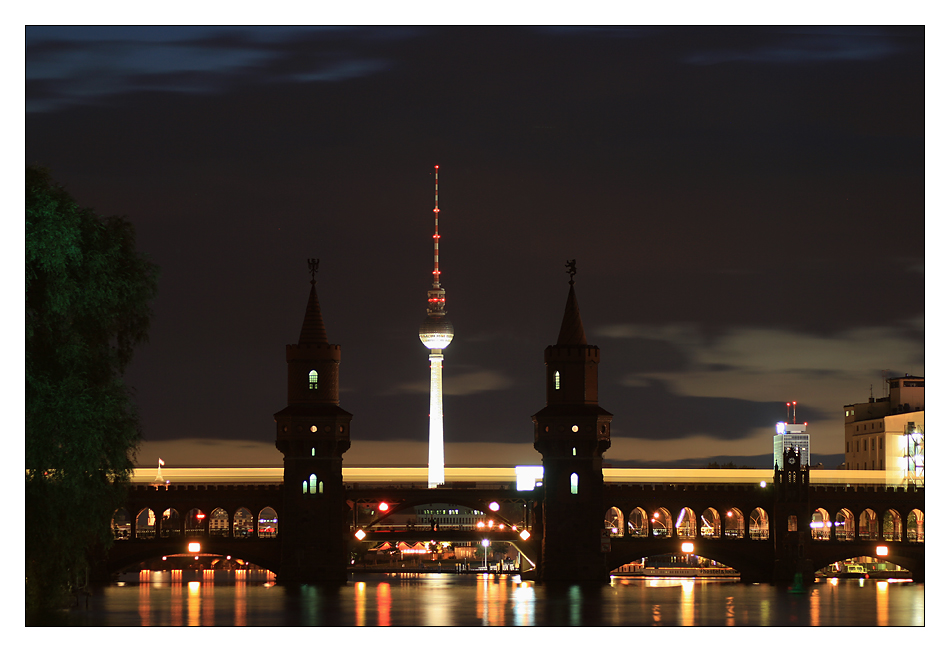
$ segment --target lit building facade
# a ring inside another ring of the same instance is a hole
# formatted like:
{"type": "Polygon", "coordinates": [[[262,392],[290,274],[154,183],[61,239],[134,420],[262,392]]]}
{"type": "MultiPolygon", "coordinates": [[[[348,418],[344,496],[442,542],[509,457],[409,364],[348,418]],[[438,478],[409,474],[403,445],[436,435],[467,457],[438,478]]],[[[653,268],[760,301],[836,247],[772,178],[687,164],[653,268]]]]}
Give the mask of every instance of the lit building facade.
{"type": "Polygon", "coordinates": [[[782,422],[777,422],[776,427],[776,433],[773,438],[773,466],[783,471],[785,467],[785,457],[784,452],[788,449],[793,449],[799,453],[801,465],[810,467],[810,436],[806,431],[807,423],[802,424],[782,422]]]}
{"type": "Polygon", "coordinates": [[[849,470],[883,470],[887,472],[887,482],[894,484],[924,484],[925,377],[908,376],[888,379],[888,396],[881,398],[870,397],[867,403],[845,405],[845,468],[849,470]]]}

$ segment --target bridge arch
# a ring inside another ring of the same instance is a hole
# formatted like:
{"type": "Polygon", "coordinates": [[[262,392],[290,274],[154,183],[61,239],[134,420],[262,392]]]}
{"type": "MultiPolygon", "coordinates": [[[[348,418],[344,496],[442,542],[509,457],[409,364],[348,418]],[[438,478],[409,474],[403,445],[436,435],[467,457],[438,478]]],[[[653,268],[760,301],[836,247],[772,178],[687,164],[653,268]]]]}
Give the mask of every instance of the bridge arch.
{"type": "Polygon", "coordinates": [[[896,510],[891,508],[884,512],[882,522],[882,538],[886,541],[902,541],[902,517],[896,510]]]}
{"type": "Polygon", "coordinates": [[[259,512],[257,532],[259,538],[275,538],[278,533],[278,516],[276,510],[269,506],[266,506],[259,512]]]}
{"type": "Polygon", "coordinates": [[[186,514],[184,520],[184,532],[185,536],[199,536],[205,533],[207,514],[196,507],[189,510],[186,514]]]}
{"type": "Polygon", "coordinates": [[[230,537],[231,533],[230,528],[230,516],[225,508],[217,507],[211,511],[209,522],[209,535],[213,537],[230,537]]]}
{"type": "Polygon", "coordinates": [[[907,535],[906,540],[910,542],[924,543],[924,512],[915,508],[910,511],[907,517],[907,524],[906,529],[907,535]]]}
{"type": "Polygon", "coordinates": [[[755,540],[765,540],[769,539],[770,534],[768,514],[764,508],[760,507],[756,507],[751,513],[749,521],[749,538],[755,540]]]}
{"type": "Polygon", "coordinates": [[[255,519],[252,513],[248,508],[241,506],[235,511],[233,523],[233,534],[235,538],[248,538],[252,536],[256,530],[255,525],[255,519]]]}
{"type": "Polygon", "coordinates": [[[156,517],[155,513],[152,509],[145,507],[136,515],[135,526],[135,530],[133,534],[134,538],[139,539],[150,539],[155,538],[156,532],[156,517]]]}
{"type": "Polygon", "coordinates": [[[624,537],[623,516],[622,512],[617,506],[613,506],[607,509],[605,516],[604,528],[609,537],[624,537]]]}
{"type": "Polygon", "coordinates": [[[178,511],[174,508],[169,507],[164,510],[160,524],[159,530],[161,538],[176,537],[181,535],[181,519],[178,511]]]}
{"type": "Polygon", "coordinates": [[[114,539],[127,539],[131,538],[132,524],[132,520],[128,510],[123,507],[121,507],[114,512],[111,523],[111,527],[114,539]]]}
{"type": "Polygon", "coordinates": [[[837,513],[833,525],[836,541],[849,542],[855,540],[855,517],[851,510],[844,508],[840,508],[837,513]]]}
{"type": "Polygon", "coordinates": [[[650,523],[651,523],[652,536],[655,538],[668,538],[672,536],[673,525],[670,513],[665,507],[659,507],[654,510],[650,523]]]}
{"type": "Polygon", "coordinates": [[[832,524],[829,513],[826,509],[819,507],[812,512],[810,524],[809,524],[811,532],[810,536],[814,540],[830,540],[831,534],[832,524]]]}
{"type": "Polygon", "coordinates": [[[720,514],[715,508],[709,507],[704,510],[701,516],[701,534],[703,538],[717,539],[721,537],[722,531],[722,526],[720,514]]]}
{"type": "Polygon", "coordinates": [[[638,538],[649,537],[649,520],[646,511],[641,507],[635,507],[630,511],[627,521],[627,532],[628,536],[638,538]]]}
{"type": "Polygon", "coordinates": [[[691,539],[696,537],[697,531],[696,515],[693,509],[689,507],[683,507],[678,514],[676,524],[675,530],[678,537],[683,538],[691,539]]]}
{"type": "Polygon", "coordinates": [[[877,512],[870,508],[866,508],[860,513],[858,521],[858,539],[862,541],[869,541],[880,539],[879,533],[877,512]]]}
{"type": "Polygon", "coordinates": [[[743,512],[738,507],[731,507],[724,513],[724,538],[744,538],[745,532],[744,525],[745,525],[743,512]]]}

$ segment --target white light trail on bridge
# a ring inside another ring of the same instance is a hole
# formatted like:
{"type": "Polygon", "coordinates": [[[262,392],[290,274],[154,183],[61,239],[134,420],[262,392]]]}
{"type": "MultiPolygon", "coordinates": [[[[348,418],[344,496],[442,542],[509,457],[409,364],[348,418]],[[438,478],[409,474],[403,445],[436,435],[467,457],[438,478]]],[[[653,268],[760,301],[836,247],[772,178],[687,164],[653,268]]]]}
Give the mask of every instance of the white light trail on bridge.
{"type": "MultiPolygon", "coordinates": [[[[763,469],[639,469],[603,468],[605,483],[655,483],[750,484],[759,486],[762,481],[771,483],[773,471],[763,469]]],[[[163,469],[164,480],[170,484],[220,483],[237,484],[248,483],[279,484],[283,482],[283,467],[170,467],[166,465],[163,469]]],[[[343,467],[343,483],[384,482],[395,484],[422,484],[427,482],[428,470],[425,466],[411,467],[343,467]]],[[[517,483],[519,466],[499,466],[495,467],[444,467],[445,482],[517,483]]],[[[885,471],[810,470],[810,484],[890,485],[885,471]]],[[[137,484],[155,484],[155,467],[134,469],[131,481],[137,484]]]]}

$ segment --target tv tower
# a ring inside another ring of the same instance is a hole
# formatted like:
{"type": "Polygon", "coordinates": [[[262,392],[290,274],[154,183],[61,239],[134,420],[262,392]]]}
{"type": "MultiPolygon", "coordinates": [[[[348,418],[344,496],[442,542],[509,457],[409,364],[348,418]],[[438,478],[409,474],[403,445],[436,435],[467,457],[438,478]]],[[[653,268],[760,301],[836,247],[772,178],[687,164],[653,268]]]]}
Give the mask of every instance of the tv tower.
{"type": "Polygon", "coordinates": [[[452,324],[446,317],[445,304],[445,291],[441,286],[439,264],[439,241],[438,222],[439,218],[438,197],[438,165],[435,165],[435,201],[434,214],[435,228],[433,237],[434,249],[434,265],[432,289],[428,290],[427,315],[419,331],[420,340],[429,349],[430,375],[429,448],[428,465],[428,485],[431,489],[444,483],[443,411],[442,402],[442,373],[443,351],[453,339],[454,331],[452,324]]]}

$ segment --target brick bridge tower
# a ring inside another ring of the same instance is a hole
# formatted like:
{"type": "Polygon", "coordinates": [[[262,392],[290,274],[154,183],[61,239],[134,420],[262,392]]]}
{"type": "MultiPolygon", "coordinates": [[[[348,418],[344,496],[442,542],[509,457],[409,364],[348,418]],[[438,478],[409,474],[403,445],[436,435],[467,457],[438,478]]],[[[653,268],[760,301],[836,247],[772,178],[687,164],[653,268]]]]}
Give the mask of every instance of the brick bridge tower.
{"type": "Polygon", "coordinates": [[[288,406],[274,415],[277,429],[276,445],[284,457],[284,511],[279,516],[279,535],[282,541],[278,581],[301,582],[346,582],[345,503],[342,469],[342,455],[350,448],[350,423],[352,415],[339,407],[339,376],[340,346],[328,342],[317,296],[315,278],[320,260],[309,260],[311,275],[311,290],[298,343],[286,345],[286,359],[288,367],[288,406]]]}
{"type": "Polygon", "coordinates": [[[599,348],[587,343],[574,288],[575,261],[569,261],[570,289],[557,343],[545,349],[546,406],[533,416],[536,451],[541,452],[544,471],[544,489],[542,505],[543,542],[538,574],[539,581],[607,581],[609,577],[601,536],[604,528],[602,455],[610,447],[610,423],[613,416],[598,405],[598,378],[599,348]]]}
{"type": "Polygon", "coordinates": [[[793,581],[797,572],[801,573],[803,581],[807,584],[814,579],[814,570],[810,552],[810,544],[812,537],[810,530],[809,469],[807,465],[802,463],[800,450],[792,448],[785,448],[783,454],[783,468],[779,469],[776,463],[774,470],[774,478],[775,500],[773,512],[774,523],[770,525],[774,532],[775,550],[775,561],[772,581],[783,583],[793,581]]]}

